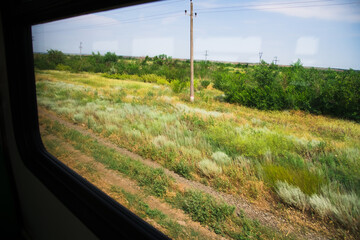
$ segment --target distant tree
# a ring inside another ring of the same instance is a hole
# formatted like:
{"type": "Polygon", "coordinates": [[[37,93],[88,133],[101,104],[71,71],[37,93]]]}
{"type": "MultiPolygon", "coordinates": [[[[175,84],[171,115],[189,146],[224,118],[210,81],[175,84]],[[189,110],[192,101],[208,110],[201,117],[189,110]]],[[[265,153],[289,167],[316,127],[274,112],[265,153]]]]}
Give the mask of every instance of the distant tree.
{"type": "Polygon", "coordinates": [[[54,69],[58,64],[64,64],[65,62],[65,54],[62,52],[58,50],[50,49],[51,50],[47,50],[47,56],[48,62],[52,65],[54,65],[54,69]]]}
{"type": "Polygon", "coordinates": [[[104,62],[109,63],[107,62],[111,62],[113,63],[117,62],[117,58],[118,59],[115,53],[107,52],[104,56],[104,62]]]}

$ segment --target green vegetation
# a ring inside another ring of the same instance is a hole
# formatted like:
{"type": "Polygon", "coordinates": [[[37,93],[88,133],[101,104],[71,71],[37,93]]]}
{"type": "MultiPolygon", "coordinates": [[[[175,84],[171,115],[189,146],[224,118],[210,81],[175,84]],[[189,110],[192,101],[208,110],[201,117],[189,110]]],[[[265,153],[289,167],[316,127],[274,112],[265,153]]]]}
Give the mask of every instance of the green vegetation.
{"type": "Polygon", "coordinates": [[[217,203],[211,196],[202,194],[201,192],[191,191],[186,193],[183,195],[179,194],[176,199],[176,203],[187,213],[191,216],[193,220],[211,226],[215,231],[219,233],[216,229],[220,224],[224,222],[227,218],[233,215],[235,207],[224,204],[217,203]]]}
{"type": "MultiPolygon", "coordinates": [[[[264,60],[261,64],[252,66],[239,64],[207,62],[200,61],[195,63],[195,87],[200,88],[207,88],[212,81],[214,87],[224,92],[224,100],[231,103],[235,103],[264,110],[282,110],[287,109],[302,110],[312,113],[329,115],[354,120],[360,122],[360,72],[352,70],[336,71],[330,69],[326,70],[321,70],[313,68],[304,68],[299,60],[290,67],[283,67],[273,64],[267,64],[264,60]]],[[[54,69],[63,71],[104,73],[104,77],[116,79],[141,81],[169,85],[175,93],[181,93],[189,83],[189,61],[175,60],[165,55],[160,55],[152,58],[148,57],[141,59],[120,57],[109,52],[102,56],[98,53],[83,57],[66,55],[57,50],[49,50],[47,54],[34,54],[36,69],[54,69]]]]}
{"type": "MultiPolygon", "coordinates": [[[[43,135],[51,134],[69,143],[81,152],[91,156],[98,162],[104,164],[107,168],[118,171],[134,180],[150,194],[162,198],[172,205],[181,209],[190,215],[193,220],[198,222],[213,229],[215,233],[229,236],[238,239],[254,238],[259,239],[270,239],[276,236],[281,237],[254,221],[247,219],[243,214],[236,217],[234,213],[235,207],[217,201],[211,196],[198,191],[188,191],[182,192],[178,191],[175,197],[170,197],[165,194],[169,191],[176,191],[175,181],[167,177],[164,173],[162,169],[148,167],[138,161],[124,156],[110,148],[97,142],[88,135],[84,135],[78,131],[70,129],[57,122],[42,118],[40,123],[45,126],[45,131],[43,135]]],[[[120,189],[116,186],[112,186],[111,191],[122,194],[128,202],[132,209],[135,209],[137,214],[141,217],[149,217],[168,229],[171,236],[178,237],[183,237],[190,231],[185,231],[179,224],[172,220],[158,210],[152,209],[137,196],[120,189]]],[[[57,143],[53,141],[45,141],[49,151],[59,154],[58,150],[56,150],[57,143]]]]}
{"type": "MultiPolygon", "coordinates": [[[[297,187],[308,196],[315,194],[322,195],[321,188],[333,183],[337,184],[342,194],[359,194],[359,142],[360,130],[358,125],[353,123],[319,118],[318,124],[304,132],[298,133],[297,127],[309,124],[302,117],[283,114],[279,118],[276,112],[267,114],[254,112],[254,116],[242,117],[254,110],[236,107],[228,108],[226,113],[221,108],[223,103],[214,101],[208,103],[199,99],[197,107],[184,104],[179,99],[182,95],[176,95],[165,85],[155,85],[148,83],[114,80],[103,78],[99,75],[77,74],[47,71],[38,74],[39,78],[37,84],[39,104],[76,123],[83,124],[94,131],[108,138],[115,143],[130,150],[155,161],[189,179],[198,178],[220,190],[231,192],[235,191],[246,192],[252,197],[261,198],[254,186],[246,188],[245,181],[264,181],[274,188],[277,181],[282,181],[297,187]],[[339,138],[338,130],[345,133],[347,138],[339,138]],[[296,121],[297,126],[289,127],[281,122],[292,124],[296,121]]],[[[157,189],[150,190],[159,195],[164,194],[164,182],[160,181],[157,189]]],[[[204,93],[215,98],[219,92],[203,89],[204,93]]],[[[99,154],[98,158],[103,160],[104,152],[95,148],[94,154],[99,154]]],[[[143,174],[149,177],[149,185],[156,177],[149,172],[143,174]]],[[[119,169],[125,169],[129,167],[118,166],[119,169]]]]}
{"type": "MultiPolygon", "coordinates": [[[[360,125],[356,122],[309,114],[300,110],[337,116],[358,120],[359,115],[359,73],[351,70],[339,72],[303,68],[299,62],[288,68],[271,65],[245,66],[229,64],[196,62],[195,66],[198,70],[196,77],[200,83],[197,88],[195,103],[189,103],[186,77],[187,62],[175,60],[165,56],[141,59],[126,59],[107,54],[106,58],[97,54],[83,57],[81,61],[75,56],[62,55],[56,51],[50,54],[35,54],[35,62],[38,69],[56,68],[63,70],[37,70],[37,90],[38,104],[73,123],[81,125],[115,144],[152,160],[188,179],[192,179],[228,193],[246,195],[256,201],[263,201],[269,192],[276,193],[283,202],[305,211],[311,211],[323,218],[329,218],[355,233],[359,231],[360,173],[360,125]],[[344,97],[341,108],[330,100],[335,96],[344,97]],[[52,54],[59,55],[56,66],[45,65],[56,61],[48,58],[52,54]],[[271,111],[264,111],[224,102],[224,100],[271,111]],[[90,67],[76,69],[76,61],[90,67]],[[280,109],[298,109],[289,111],[276,111],[280,109]],[[77,71],[91,71],[100,73],[86,73],[77,71]],[[244,100],[256,105],[248,105],[244,100]]],[[[154,170],[123,156],[97,143],[92,139],[50,122],[46,122],[47,130],[55,129],[58,137],[70,142],[77,148],[110,168],[118,171],[139,182],[150,194],[166,199],[166,195],[175,183],[173,179],[168,178],[161,169],[154,170]]],[[[230,237],[244,236],[244,232],[230,232],[230,225],[239,230],[248,220],[240,219],[231,214],[224,221],[210,214],[230,210],[226,207],[218,209],[217,203],[203,195],[199,198],[194,192],[177,193],[179,207],[189,214],[194,219],[210,226],[215,231],[230,237]],[[205,209],[196,206],[199,199],[203,202],[205,209]]],[[[251,231],[258,231],[255,223],[249,223],[251,231]]]]}
{"type": "Polygon", "coordinates": [[[148,204],[146,204],[140,196],[132,194],[116,186],[112,186],[111,191],[124,196],[128,203],[126,206],[127,207],[140,217],[145,218],[143,219],[149,218],[154,220],[162,227],[166,229],[166,234],[170,237],[174,239],[190,239],[194,238],[199,239],[207,239],[189,227],[185,227],[181,225],[157,209],[150,208],[148,204]]]}
{"type": "Polygon", "coordinates": [[[59,137],[69,142],[77,149],[91,156],[95,159],[109,168],[120,172],[133,179],[138,181],[139,185],[142,186],[155,196],[164,196],[172,181],[172,180],[167,177],[162,169],[154,169],[146,166],[138,161],[134,161],[130,158],[115,152],[114,150],[99,144],[89,136],[82,135],[80,132],[67,128],[63,125],[56,122],[51,122],[48,120],[44,120],[46,125],[46,131],[59,137]]]}
{"type": "Polygon", "coordinates": [[[338,72],[331,70],[325,70],[307,69],[302,66],[300,61],[289,67],[280,67],[274,64],[268,64],[264,62],[245,71],[245,73],[238,73],[218,72],[215,78],[215,86],[226,94],[225,100],[232,103],[238,103],[247,106],[267,110],[299,109],[313,113],[330,115],[360,121],[360,73],[357,71],[349,70],[338,72]]]}

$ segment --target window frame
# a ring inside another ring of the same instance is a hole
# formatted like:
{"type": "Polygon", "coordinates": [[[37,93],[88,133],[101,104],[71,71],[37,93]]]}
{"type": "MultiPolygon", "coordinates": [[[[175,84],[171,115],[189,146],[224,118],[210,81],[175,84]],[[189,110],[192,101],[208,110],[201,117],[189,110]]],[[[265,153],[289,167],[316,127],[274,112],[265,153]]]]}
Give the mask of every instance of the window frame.
{"type": "Polygon", "coordinates": [[[32,42],[31,25],[66,18],[83,14],[154,1],[137,1],[125,0],[120,2],[115,0],[78,0],[74,1],[68,0],[53,1],[39,0],[22,1],[8,1],[8,6],[1,6],[1,13],[4,35],[7,78],[9,89],[11,114],[15,139],[21,158],[25,165],[55,196],[99,238],[109,238],[115,236],[122,239],[169,239],[168,237],[124,207],[47,152],[42,142],[39,129],[36,95],[32,42]]]}

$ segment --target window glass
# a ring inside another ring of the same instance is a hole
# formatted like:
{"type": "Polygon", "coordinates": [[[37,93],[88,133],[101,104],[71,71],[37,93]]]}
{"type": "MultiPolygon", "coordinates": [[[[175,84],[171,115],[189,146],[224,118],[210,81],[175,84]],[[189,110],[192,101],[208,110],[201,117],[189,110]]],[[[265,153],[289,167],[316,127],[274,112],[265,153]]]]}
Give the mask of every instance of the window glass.
{"type": "Polygon", "coordinates": [[[358,58],[360,51],[360,5],[358,1],[316,0],[290,1],[192,1],[170,0],[99,12],[32,26],[35,74],[40,131],[44,145],[50,153],[128,209],[170,237],[176,239],[303,239],[342,238],[355,239],[360,230],[360,91],[360,64],[358,58]]]}

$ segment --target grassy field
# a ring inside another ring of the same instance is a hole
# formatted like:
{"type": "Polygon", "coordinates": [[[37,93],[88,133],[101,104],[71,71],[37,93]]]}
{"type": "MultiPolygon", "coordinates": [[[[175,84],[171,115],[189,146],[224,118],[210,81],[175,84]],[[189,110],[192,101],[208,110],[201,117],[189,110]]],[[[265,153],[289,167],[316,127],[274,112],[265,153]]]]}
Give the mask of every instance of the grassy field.
{"type": "MultiPolygon", "coordinates": [[[[320,221],[332,221],[356,236],[360,229],[360,124],[350,121],[308,114],[300,111],[262,111],[222,102],[221,97],[223,93],[210,87],[196,92],[194,104],[189,102],[187,91],[175,94],[166,83],[162,85],[131,80],[118,80],[105,78],[98,74],[65,72],[48,70],[36,72],[38,104],[70,122],[88,129],[115,144],[141,156],[152,160],[188,179],[210,186],[219,191],[246,198],[260,206],[276,205],[279,200],[286,205],[299,209],[300,214],[315,214],[320,221]]],[[[166,201],[174,207],[181,209],[195,221],[205,225],[218,234],[237,239],[242,237],[270,239],[274,237],[270,231],[245,217],[234,214],[234,207],[217,202],[209,196],[195,191],[179,191],[175,181],[168,177],[160,170],[153,170],[116,154],[78,132],[72,131],[58,123],[42,118],[41,123],[46,129],[41,135],[50,134],[54,135],[105,165],[138,182],[148,193],[166,201]],[[170,191],[175,193],[173,197],[168,197],[170,191]],[[147,177],[139,179],[139,175],[147,177]]],[[[143,214],[155,214],[154,219],[170,229],[176,225],[161,214],[157,214],[140,202],[136,212],[143,214]]],[[[116,192],[129,201],[137,197],[113,186],[112,191],[116,192]]],[[[50,152],[57,156],[51,142],[44,142],[50,152]]],[[[174,238],[185,238],[191,235],[178,234],[174,238]]]]}

